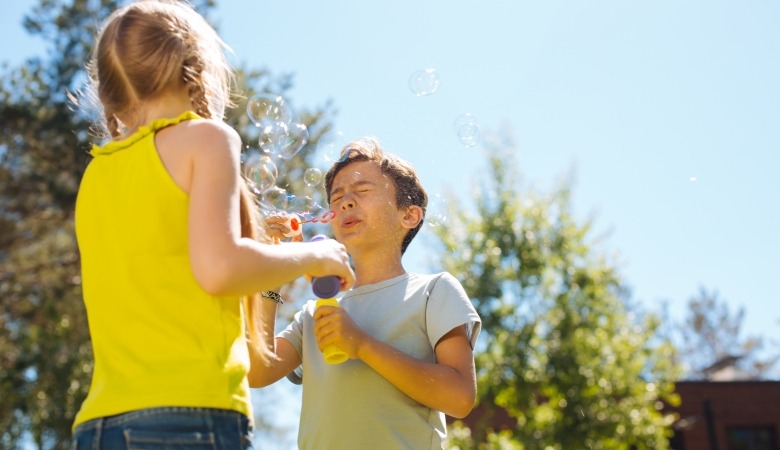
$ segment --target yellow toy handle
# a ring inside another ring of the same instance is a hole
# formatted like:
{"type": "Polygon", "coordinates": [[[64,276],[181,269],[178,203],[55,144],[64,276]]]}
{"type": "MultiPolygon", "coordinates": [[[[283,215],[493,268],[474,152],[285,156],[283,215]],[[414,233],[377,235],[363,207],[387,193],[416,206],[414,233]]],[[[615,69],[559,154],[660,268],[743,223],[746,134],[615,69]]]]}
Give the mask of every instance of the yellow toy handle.
{"type": "MultiPolygon", "coordinates": [[[[335,345],[328,345],[323,351],[325,362],[331,364],[339,364],[349,359],[346,353],[335,345]]],[[[338,301],[334,298],[329,298],[327,299],[319,299],[316,303],[316,308],[323,306],[328,306],[339,307],[338,301]]]]}

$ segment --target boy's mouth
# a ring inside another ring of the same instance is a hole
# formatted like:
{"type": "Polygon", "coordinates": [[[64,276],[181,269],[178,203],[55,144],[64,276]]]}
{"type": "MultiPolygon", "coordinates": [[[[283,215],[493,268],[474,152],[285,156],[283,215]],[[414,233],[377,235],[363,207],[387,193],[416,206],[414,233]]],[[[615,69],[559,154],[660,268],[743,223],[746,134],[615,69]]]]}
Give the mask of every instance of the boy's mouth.
{"type": "Polygon", "coordinates": [[[341,221],[341,226],[344,227],[349,227],[354,225],[358,223],[360,221],[354,216],[345,216],[341,221]]]}

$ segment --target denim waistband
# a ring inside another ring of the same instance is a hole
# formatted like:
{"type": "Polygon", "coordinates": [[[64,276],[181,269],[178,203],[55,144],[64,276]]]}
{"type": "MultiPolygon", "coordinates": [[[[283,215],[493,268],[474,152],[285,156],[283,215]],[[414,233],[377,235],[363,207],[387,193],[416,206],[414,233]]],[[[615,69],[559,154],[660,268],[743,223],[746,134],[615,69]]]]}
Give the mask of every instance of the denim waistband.
{"type": "Polygon", "coordinates": [[[104,429],[119,426],[123,426],[132,422],[156,416],[169,416],[173,415],[186,416],[197,416],[228,417],[243,418],[249,422],[249,418],[245,415],[237,411],[224,409],[196,407],[157,407],[133,411],[112,416],[108,416],[89,420],[76,426],[73,432],[81,432],[94,429],[104,429]]]}

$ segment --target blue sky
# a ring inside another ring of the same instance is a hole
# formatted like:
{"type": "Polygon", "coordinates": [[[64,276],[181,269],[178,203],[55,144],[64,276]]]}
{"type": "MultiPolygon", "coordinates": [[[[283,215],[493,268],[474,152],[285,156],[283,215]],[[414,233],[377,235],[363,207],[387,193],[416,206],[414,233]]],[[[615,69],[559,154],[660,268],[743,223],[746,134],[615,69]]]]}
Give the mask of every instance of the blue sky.
{"type": "MultiPolygon", "coordinates": [[[[594,212],[597,230],[611,233],[604,250],[620,255],[626,280],[634,288],[634,298],[653,309],[666,299],[672,312],[682,314],[682,305],[704,285],[734,306],[747,308],[746,331],[780,338],[780,299],[772,281],[780,266],[780,180],[774,173],[780,161],[780,3],[767,1],[541,2],[502,0],[449,2],[404,0],[393,2],[224,2],[217,14],[221,32],[241,62],[296,74],[291,102],[312,107],[332,97],[339,111],[335,124],[350,138],[370,133],[413,163],[432,194],[451,188],[469,203],[468,183],[486,172],[482,150],[461,145],[452,129],[453,119],[470,111],[485,131],[509,126],[519,146],[516,158],[527,182],[545,191],[562,175],[576,171],[575,208],[582,217],[594,212]],[[437,93],[416,97],[407,86],[410,75],[420,68],[435,68],[441,82],[437,93]]],[[[413,244],[406,262],[410,270],[427,270],[425,239],[413,244]]]]}
{"type": "MultiPolygon", "coordinates": [[[[223,0],[216,13],[219,29],[241,63],[296,75],[289,102],[311,108],[332,99],[338,111],[335,123],[348,139],[368,134],[377,136],[387,148],[412,162],[432,195],[451,189],[466,203],[472,202],[468,186],[486,172],[482,148],[461,146],[452,128],[453,120],[462,113],[472,113],[485,133],[503,126],[510,128],[518,145],[516,159],[526,181],[544,191],[572,169],[576,174],[574,205],[581,217],[594,213],[597,232],[611,232],[603,250],[619,255],[626,282],[633,288],[633,298],[651,310],[668,300],[673,318],[681,320],[684,303],[702,287],[717,291],[733,308],[746,307],[745,332],[780,341],[780,299],[773,281],[780,268],[780,178],[776,174],[780,161],[780,2],[767,0],[608,1],[596,0],[585,2],[499,0],[446,2],[441,0],[378,2],[253,1],[223,0]],[[441,82],[437,93],[416,97],[407,86],[411,74],[422,68],[434,68],[441,82]]],[[[34,2],[21,0],[6,4],[0,22],[0,37],[5,44],[0,60],[16,63],[43,50],[43,44],[23,34],[21,18],[34,2]]],[[[405,259],[409,271],[430,271],[427,243],[433,237],[424,231],[405,259]]]]}

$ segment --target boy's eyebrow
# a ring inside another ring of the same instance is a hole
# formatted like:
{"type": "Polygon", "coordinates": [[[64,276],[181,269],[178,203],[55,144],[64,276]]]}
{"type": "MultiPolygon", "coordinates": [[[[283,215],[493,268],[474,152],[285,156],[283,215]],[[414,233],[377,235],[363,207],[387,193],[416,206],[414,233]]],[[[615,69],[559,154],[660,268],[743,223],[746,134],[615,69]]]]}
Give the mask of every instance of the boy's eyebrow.
{"type": "MultiPolygon", "coordinates": [[[[354,188],[364,185],[376,186],[376,184],[370,181],[366,180],[358,180],[348,185],[354,188]]],[[[344,191],[344,188],[340,187],[337,187],[330,192],[331,197],[344,191]]]]}

